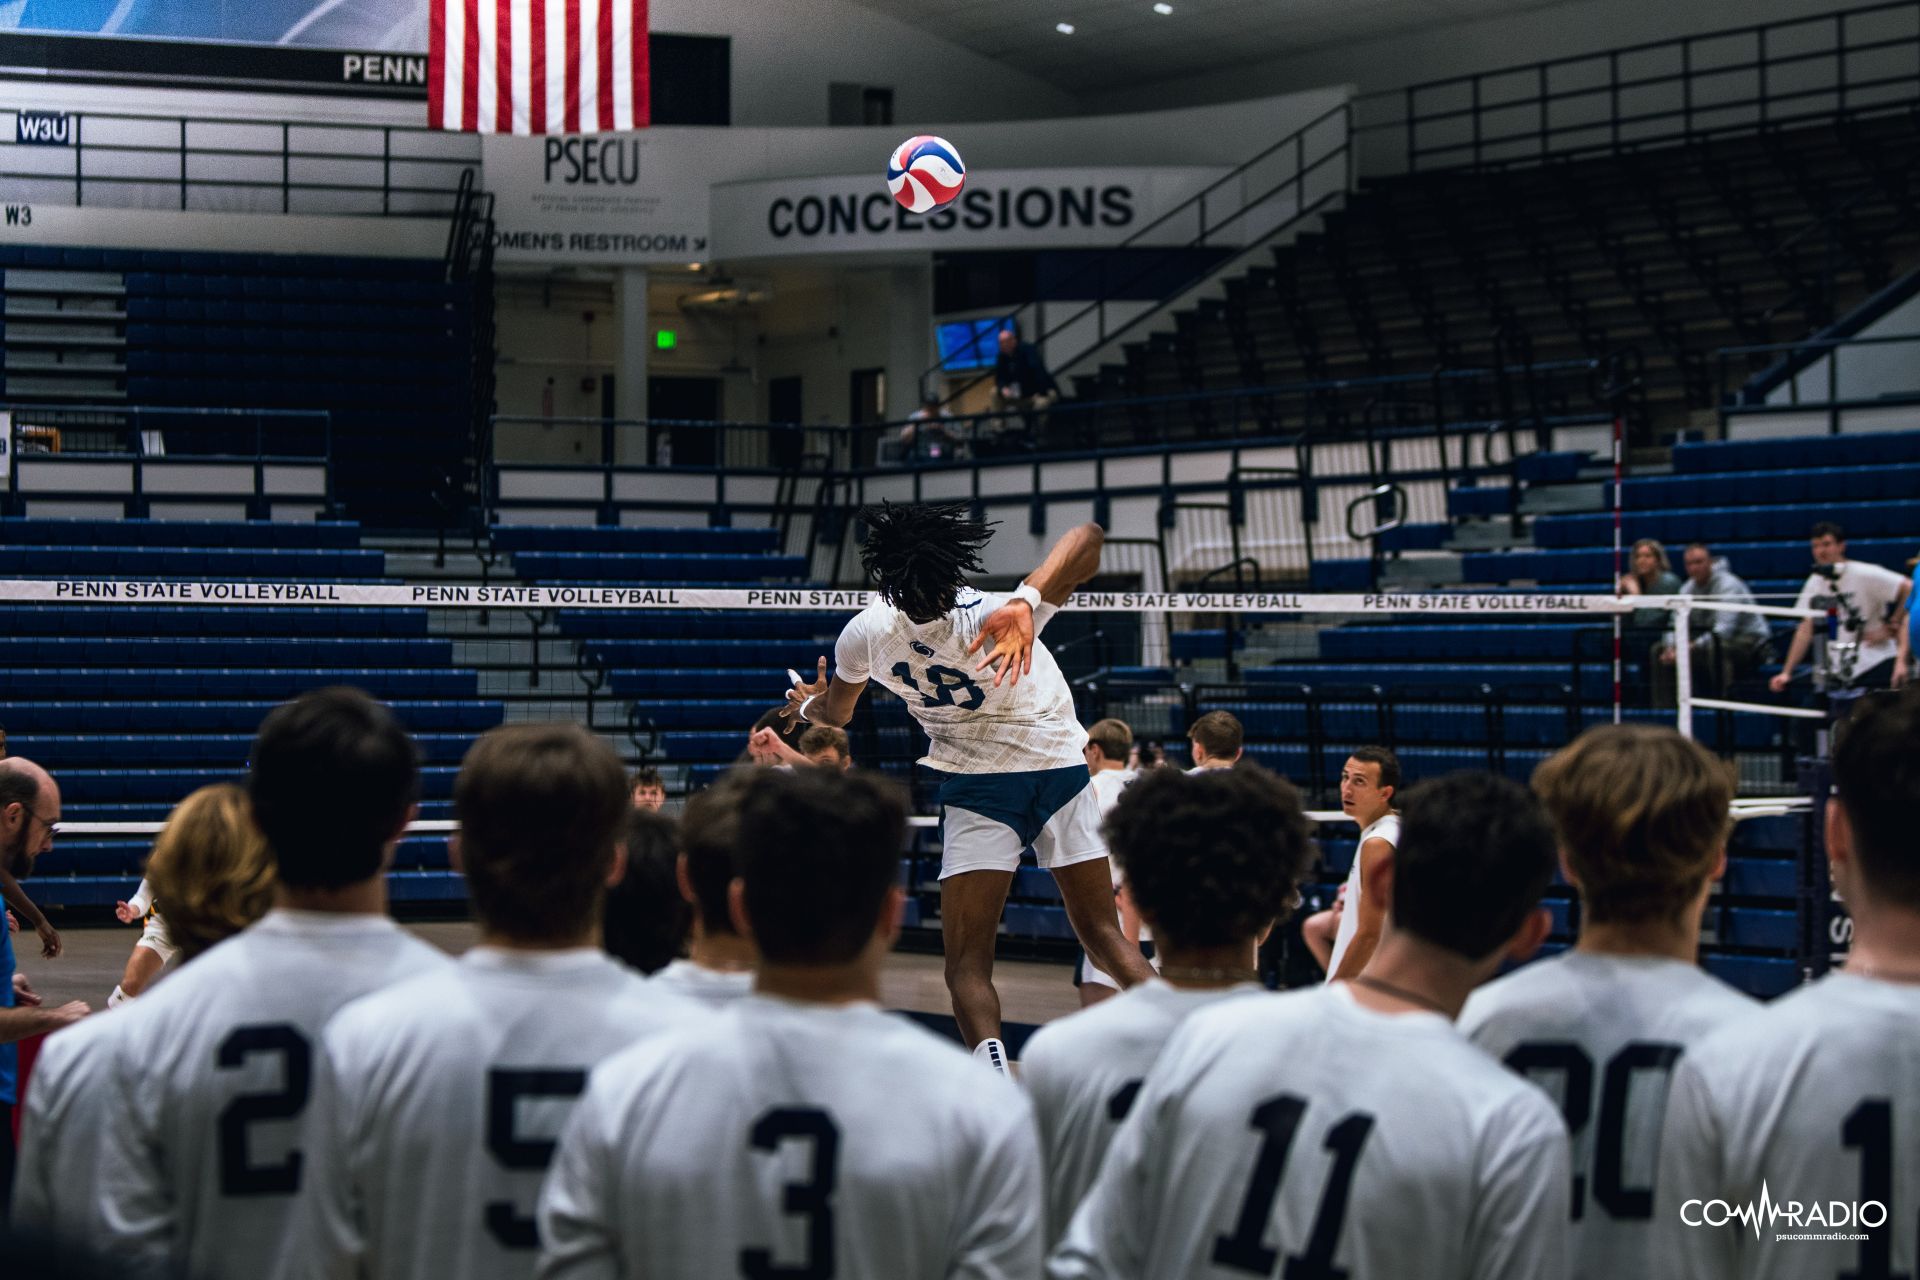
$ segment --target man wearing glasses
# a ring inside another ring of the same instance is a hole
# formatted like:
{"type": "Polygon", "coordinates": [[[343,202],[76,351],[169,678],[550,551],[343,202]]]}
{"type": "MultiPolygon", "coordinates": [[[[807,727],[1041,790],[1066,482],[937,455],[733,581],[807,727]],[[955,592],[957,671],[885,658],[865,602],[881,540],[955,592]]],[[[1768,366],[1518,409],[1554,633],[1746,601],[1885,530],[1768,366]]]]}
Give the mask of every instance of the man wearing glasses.
{"type": "MultiPolygon", "coordinates": [[[[60,953],[60,937],[16,883],[29,875],[38,856],[52,849],[53,827],[60,815],[59,787],[45,770],[23,758],[0,759],[0,886],[7,902],[32,924],[42,941],[44,956],[50,958],[60,953]]],[[[78,1000],[51,1010],[44,1008],[23,975],[16,973],[10,931],[0,926],[0,1207],[9,1202],[15,1155],[11,1120],[16,1101],[17,1041],[60,1028],[85,1016],[90,1008],[78,1000]]]]}

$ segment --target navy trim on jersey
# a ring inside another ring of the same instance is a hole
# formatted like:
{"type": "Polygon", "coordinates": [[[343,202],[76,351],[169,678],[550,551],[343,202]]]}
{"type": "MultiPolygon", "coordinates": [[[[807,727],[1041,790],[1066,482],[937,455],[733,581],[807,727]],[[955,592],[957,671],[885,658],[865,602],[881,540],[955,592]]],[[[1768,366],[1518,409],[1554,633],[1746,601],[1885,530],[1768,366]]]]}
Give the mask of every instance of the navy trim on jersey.
{"type": "Polygon", "coordinates": [[[1054,816],[1091,784],[1091,776],[1084,765],[1071,765],[1047,770],[948,775],[940,787],[939,800],[943,807],[963,808],[1012,828],[1023,845],[1030,845],[1054,816]]]}

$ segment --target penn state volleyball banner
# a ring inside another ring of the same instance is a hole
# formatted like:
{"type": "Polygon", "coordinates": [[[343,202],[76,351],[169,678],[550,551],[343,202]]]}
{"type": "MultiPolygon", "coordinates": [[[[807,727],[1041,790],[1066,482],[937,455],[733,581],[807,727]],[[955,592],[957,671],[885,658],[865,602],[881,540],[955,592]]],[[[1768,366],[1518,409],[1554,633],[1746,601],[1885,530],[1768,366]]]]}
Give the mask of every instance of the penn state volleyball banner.
{"type": "Polygon", "coordinates": [[[650,121],[647,0],[430,0],[428,89],[430,126],[448,130],[529,135],[623,131],[646,127],[650,121]]]}

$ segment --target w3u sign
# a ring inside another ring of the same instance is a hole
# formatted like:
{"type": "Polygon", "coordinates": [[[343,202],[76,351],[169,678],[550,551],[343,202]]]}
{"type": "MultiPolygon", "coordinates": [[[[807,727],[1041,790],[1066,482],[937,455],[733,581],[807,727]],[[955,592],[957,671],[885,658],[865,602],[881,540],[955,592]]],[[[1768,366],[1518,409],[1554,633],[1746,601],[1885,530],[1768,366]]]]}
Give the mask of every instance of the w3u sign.
{"type": "Polygon", "coordinates": [[[74,139],[73,117],[65,113],[24,111],[16,112],[16,143],[23,145],[58,146],[72,146],[74,139]]]}

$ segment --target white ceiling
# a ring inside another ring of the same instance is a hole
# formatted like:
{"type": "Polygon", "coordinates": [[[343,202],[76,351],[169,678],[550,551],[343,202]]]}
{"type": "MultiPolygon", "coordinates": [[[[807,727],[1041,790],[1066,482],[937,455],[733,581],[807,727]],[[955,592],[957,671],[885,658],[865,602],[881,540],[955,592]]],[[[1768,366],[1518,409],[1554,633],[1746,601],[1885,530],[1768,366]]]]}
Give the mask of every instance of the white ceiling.
{"type": "Polygon", "coordinates": [[[1538,7],[1552,0],[1168,0],[1175,12],[1165,16],[1155,13],[1152,0],[856,0],[860,4],[957,43],[1074,93],[1106,91],[1265,61],[1324,46],[1538,7]],[[1059,21],[1073,24],[1074,35],[1062,35],[1054,29],[1059,21]]]}

